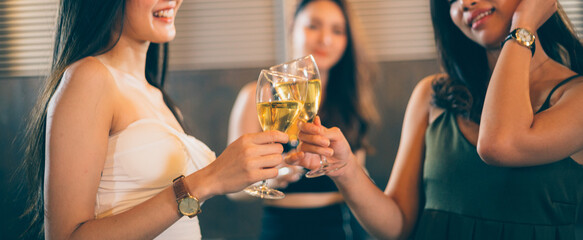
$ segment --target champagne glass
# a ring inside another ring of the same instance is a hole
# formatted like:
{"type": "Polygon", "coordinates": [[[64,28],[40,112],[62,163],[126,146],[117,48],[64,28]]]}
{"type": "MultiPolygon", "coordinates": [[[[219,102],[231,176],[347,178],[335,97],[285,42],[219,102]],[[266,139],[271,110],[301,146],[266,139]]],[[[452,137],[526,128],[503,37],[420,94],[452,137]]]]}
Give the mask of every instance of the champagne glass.
{"type": "MultiPolygon", "coordinates": [[[[298,119],[288,131],[290,139],[296,136],[299,132],[299,121],[312,122],[316,116],[321,102],[321,80],[319,71],[316,62],[312,55],[308,55],[285,63],[270,67],[270,70],[288,74],[305,78],[308,80],[307,88],[303,89],[298,89],[306,91],[306,96],[303,108],[298,119]]],[[[320,155],[320,161],[321,165],[318,169],[307,172],[305,176],[309,178],[319,177],[344,167],[347,163],[329,163],[325,157],[320,155]]]]}
{"type": "MultiPolygon", "coordinates": [[[[307,86],[307,80],[302,77],[266,70],[262,70],[258,79],[256,91],[256,102],[259,121],[263,131],[274,130],[285,132],[299,116],[305,100],[305,89],[307,86]]],[[[270,199],[281,199],[285,196],[282,192],[268,187],[265,180],[259,185],[252,185],[243,190],[247,193],[253,196],[270,199]]]]}

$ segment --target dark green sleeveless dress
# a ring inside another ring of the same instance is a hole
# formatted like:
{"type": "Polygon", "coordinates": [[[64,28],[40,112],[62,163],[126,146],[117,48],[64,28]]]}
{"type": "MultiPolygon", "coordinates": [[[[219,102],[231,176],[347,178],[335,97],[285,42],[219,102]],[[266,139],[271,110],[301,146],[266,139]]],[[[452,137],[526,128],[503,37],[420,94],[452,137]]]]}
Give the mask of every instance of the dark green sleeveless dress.
{"type": "Polygon", "coordinates": [[[531,239],[575,239],[575,230],[576,216],[583,204],[583,166],[568,158],[549,164],[531,167],[508,168],[491,166],[484,163],[479,156],[475,147],[460,132],[455,115],[446,111],[428,126],[425,137],[426,149],[423,176],[423,186],[424,203],[412,239],[506,239],[510,240],[531,239]]]}

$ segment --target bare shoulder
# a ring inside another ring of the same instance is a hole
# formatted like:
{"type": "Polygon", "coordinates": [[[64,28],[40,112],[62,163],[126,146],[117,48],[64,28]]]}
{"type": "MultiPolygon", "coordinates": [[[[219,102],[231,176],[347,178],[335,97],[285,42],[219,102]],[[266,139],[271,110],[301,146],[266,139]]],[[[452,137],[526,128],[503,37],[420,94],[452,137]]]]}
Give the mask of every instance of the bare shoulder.
{"type": "Polygon", "coordinates": [[[81,76],[85,76],[89,77],[97,75],[97,76],[108,77],[106,76],[112,77],[112,76],[108,69],[101,61],[94,57],[87,57],[73,63],[66,71],[69,75],[78,77],[81,76]]]}
{"type": "Polygon", "coordinates": [[[230,143],[234,141],[242,135],[246,133],[260,132],[261,130],[257,117],[255,102],[255,94],[256,82],[251,82],[242,87],[236,99],[231,112],[229,120],[228,142],[230,143]]]}
{"type": "Polygon", "coordinates": [[[243,86],[239,93],[238,97],[237,98],[237,102],[240,103],[253,104],[254,107],[255,100],[255,96],[256,82],[250,82],[243,86]]]}
{"type": "Polygon", "coordinates": [[[419,81],[415,88],[414,93],[416,92],[421,95],[423,95],[419,97],[427,98],[431,98],[433,94],[433,84],[436,79],[441,78],[445,76],[444,74],[434,74],[426,77],[419,81]]]}
{"type": "Polygon", "coordinates": [[[111,103],[112,97],[116,87],[114,78],[109,71],[107,67],[94,57],[86,57],[70,65],[64,72],[60,82],[50,104],[53,106],[63,103],[74,103],[84,105],[94,105],[98,103],[111,103]]]}
{"type": "Polygon", "coordinates": [[[437,107],[432,104],[432,100],[434,95],[433,85],[436,79],[446,77],[446,74],[436,74],[430,75],[422,79],[416,86],[411,97],[411,101],[417,102],[417,106],[427,113],[428,120],[431,122],[444,111],[442,108],[437,107]]]}
{"type": "Polygon", "coordinates": [[[240,92],[240,94],[245,94],[246,96],[255,94],[255,91],[257,83],[255,82],[250,82],[243,86],[243,87],[240,92]]]}
{"type": "Polygon", "coordinates": [[[86,57],[70,65],[63,74],[61,85],[66,88],[85,90],[90,90],[88,93],[105,90],[114,86],[114,78],[107,67],[100,61],[94,57],[86,57]]]}

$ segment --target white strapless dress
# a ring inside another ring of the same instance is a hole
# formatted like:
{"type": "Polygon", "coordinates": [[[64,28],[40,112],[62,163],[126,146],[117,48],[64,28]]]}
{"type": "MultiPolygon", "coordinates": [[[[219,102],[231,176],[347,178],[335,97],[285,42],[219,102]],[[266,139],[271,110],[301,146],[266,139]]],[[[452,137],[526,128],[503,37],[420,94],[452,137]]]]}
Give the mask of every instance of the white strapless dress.
{"type": "MultiPolygon", "coordinates": [[[[96,218],[101,218],[121,213],[149,199],[171,185],[173,179],[180,175],[188,175],[206,166],[216,158],[215,153],[208,148],[205,144],[193,137],[180,132],[157,119],[141,119],[131,124],[125,129],[118,133],[109,137],[107,156],[97,194],[95,213],[96,218]]],[[[200,229],[197,217],[193,218],[183,217],[155,239],[201,239],[200,229]]]]}

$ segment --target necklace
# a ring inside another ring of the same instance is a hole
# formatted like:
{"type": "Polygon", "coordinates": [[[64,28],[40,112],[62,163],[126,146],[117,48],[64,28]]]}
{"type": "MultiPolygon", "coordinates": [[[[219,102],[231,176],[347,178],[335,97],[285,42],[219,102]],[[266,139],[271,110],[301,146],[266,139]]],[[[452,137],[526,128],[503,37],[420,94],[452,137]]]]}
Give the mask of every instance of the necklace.
{"type": "Polygon", "coordinates": [[[550,60],[552,59],[548,57],[546,58],[548,59],[546,59],[535,67],[531,68],[531,72],[533,72],[540,68],[541,66],[550,60]]]}

